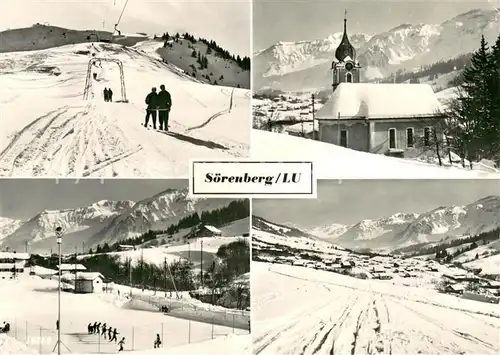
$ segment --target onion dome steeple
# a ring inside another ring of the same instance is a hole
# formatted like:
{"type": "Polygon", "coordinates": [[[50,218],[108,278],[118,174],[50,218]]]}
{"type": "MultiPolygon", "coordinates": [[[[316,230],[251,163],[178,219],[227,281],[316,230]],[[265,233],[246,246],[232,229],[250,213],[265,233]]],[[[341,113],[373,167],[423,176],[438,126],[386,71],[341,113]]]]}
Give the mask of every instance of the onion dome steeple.
{"type": "Polygon", "coordinates": [[[354,61],[356,56],[356,52],[354,48],[351,44],[348,38],[347,31],[347,10],[345,11],[344,26],[344,30],[342,39],[339,45],[336,50],[335,55],[336,59],[340,62],[343,62],[347,57],[351,57],[349,58],[354,61]]]}

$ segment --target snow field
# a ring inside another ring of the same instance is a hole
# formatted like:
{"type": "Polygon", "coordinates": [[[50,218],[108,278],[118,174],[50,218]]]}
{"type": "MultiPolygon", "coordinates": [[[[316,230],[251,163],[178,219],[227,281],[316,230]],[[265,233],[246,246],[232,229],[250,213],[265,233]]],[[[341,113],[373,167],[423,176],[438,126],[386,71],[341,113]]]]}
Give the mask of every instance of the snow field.
{"type": "Polygon", "coordinates": [[[296,160],[313,161],[315,174],[318,179],[328,179],[333,177],[337,179],[421,179],[430,178],[434,179],[465,178],[498,178],[498,173],[475,170],[471,171],[453,167],[441,167],[427,163],[356,151],[331,144],[293,136],[252,129],[252,145],[251,158],[258,160],[274,160],[279,161],[292,159],[296,160]]]}
{"type": "MultiPolygon", "coordinates": [[[[235,329],[170,317],[150,310],[135,310],[128,306],[129,299],[113,294],[76,294],[61,292],[61,324],[62,342],[73,353],[115,353],[117,345],[95,335],[86,334],[88,322],[106,322],[109,326],[116,327],[119,333],[118,337],[126,337],[125,351],[152,349],[154,339],[158,333],[163,338],[163,348],[176,347],[214,339],[219,336],[245,334],[249,332],[235,329]]],[[[42,353],[51,353],[57,339],[55,324],[57,317],[57,282],[32,277],[22,276],[17,280],[1,280],[0,305],[0,320],[11,322],[11,331],[9,335],[42,353]]]]}
{"type": "Polygon", "coordinates": [[[97,45],[79,44],[38,51],[0,54],[0,69],[2,73],[1,107],[3,119],[0,123],[0,174],[6,176],[171,176],[186,176],[190,158],[202,158],[244,157],[248,153],[250,128],[250,98],[247,90],[200,84],[188,76],[157,59],[135,49],[116,45],[97,45]],[[173,105],[169,120],[172,135],[145,129],[142,125],[145,115],[145,97],[153,86],[158,87],[163,83],[172,96],[173,105]],[[98,75],[98,82],[92,80],[92,100],[82,100],[87,67],[93,51],[97,58],[113,58],[123,61],[128,103],[104,103],[102,97],[103,87],[110,87],[114,92],[113,101],[121,100],[118,65],[101,61],[102,68],[92,68],[98,75]],[[47,75],[51,71],[61,75],[47,75]]]}
{"type": "Polygon", "coordinates": [[[354,353],[381,354],[456,353],[497,354],[500,348],[498,329],[500,325],[500,312],[497,305],[465,300],[426,289],[396,286],[389,282],[370,280],[362,280],[323,271],[283,265],[274,265],[252,262],[252,273],[254,330],[253,335],[255,353],[282,354],[299,353],[308,354],[339,354],[354,353]]]}

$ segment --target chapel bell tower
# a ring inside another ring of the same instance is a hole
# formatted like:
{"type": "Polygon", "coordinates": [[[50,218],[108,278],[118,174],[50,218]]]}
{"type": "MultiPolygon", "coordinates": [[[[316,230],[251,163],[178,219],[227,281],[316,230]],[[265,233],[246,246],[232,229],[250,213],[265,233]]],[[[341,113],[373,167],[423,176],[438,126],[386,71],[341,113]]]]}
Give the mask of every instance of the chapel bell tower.
{"type": "Polygon", "coordinates": [[[357,61],[355,48],[350,43],[347,33],[347,11],[345,11],[344,26],[343,37],[338,47],[335,52],[335,58],[332,63],[333,81],[333,92],[340,83],[360,83],[360,71],[361,67],[357,61]]]}

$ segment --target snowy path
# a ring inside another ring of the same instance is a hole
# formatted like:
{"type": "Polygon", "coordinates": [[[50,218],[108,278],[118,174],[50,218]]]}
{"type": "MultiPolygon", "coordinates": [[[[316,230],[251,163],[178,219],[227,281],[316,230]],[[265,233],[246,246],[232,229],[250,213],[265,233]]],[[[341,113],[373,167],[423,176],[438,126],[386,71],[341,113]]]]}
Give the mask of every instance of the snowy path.
{"type": "Polygon", "coordinates": [[[500,348],[499,337],[500,316],[490,317],[472,312],[461,312],[441,304],[414,299],[402,289],[398,290],[387,283],[385,292],[376,281],[355,279],[354,283],[347,281],[347,277],[327,272],[289,266],[252,263],[254,324],[254,353],[270,354],[371,354],[462,353],[497,354],[500,348]],[[266,280],[265,285],[257,280],[266,280]]]}
{"type": "Polygon", "coordinates": [[[99,57],[119,59],[123,62],[129,103],[104,103],[102,97],[103,87],[113,87],[115,101],[121,99],[118,84],[120,80],[118,66],[103,64],[98,73],[98,81],[92,81],[90,100],[84,101],[82,96],[89,57],[78,53],[98,49],[85,44],[40,51],[0,54],[0,67],[2,71],[0,137],[0,176],[80,176],[103,177],[119,176],[132,177],[185,177],[189,173],[189,159],[244,157],[248,155],[250,131],[249,121],[250,101],[248,90],[236,89],[201,84],[156,59],[132,49],[111,45],[98,47],[99,57]],[[152,86],[158,86],[159,82],[165,83],[173,98],[173,105],[170,117],[170,132],[159,132],[142,127],[145,115],[144,97],[152,86]],[[61,75],[47,75],[39,70],[57,67],[61,75]]]}

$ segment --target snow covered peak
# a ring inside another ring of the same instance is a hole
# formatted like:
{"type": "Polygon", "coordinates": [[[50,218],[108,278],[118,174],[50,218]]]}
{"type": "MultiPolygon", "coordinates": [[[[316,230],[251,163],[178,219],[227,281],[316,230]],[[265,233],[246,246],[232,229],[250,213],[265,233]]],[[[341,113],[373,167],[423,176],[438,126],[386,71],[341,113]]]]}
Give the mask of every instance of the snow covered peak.
{"type": "Polygon", "coordinates": [[[495,229],[500,227],[500,196],[488,196],[465,206],[449,206],[439,207],[421,214],[409,213],[398,213],[388,217],[363,220],[351,226],[333,225],[333,228],[323,227],[314,229],[310,232],[325,240],[333,241],[339,245],[350,248],[393,249],[423,243],[435,242],[445,238],[466,235],[475,235],[495,229]]]}
{"type": "MultiPolygon", "coordinates": [[[[363,80],[383,78],[401,69],[411,71],[424,65],[428,65],[475,51],[483,34],[488,42],[494,42],[498,34],[498,24],[500,20],[500,13],[495,10],[482,9],[466,12],[440,24],[403,24],[371,36],[364,34],[350,35],[349,39],[357,52],[356,60],[360,63],[363,80]]],[[[261,88],[273,88],[285,91],[302,91],[307,88],[325,89],[331,85],[330,66],[337,46],[343,33],[335,33],[322,40],[278,44],[258,53],[254,58],[254,86],[257,90],[261,88]]]]}

